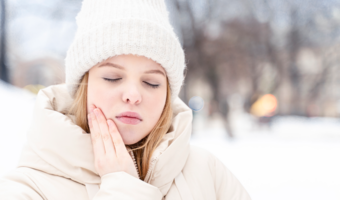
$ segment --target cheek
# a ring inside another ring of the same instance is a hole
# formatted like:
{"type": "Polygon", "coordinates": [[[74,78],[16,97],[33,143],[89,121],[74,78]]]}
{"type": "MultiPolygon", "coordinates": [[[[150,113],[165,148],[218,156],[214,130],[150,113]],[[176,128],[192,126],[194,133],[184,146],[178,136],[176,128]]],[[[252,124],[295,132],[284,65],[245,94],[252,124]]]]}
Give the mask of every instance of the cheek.
{"type": "MultiPolygon", "coordinates": [[[[87,94],[88,100],[87,99],[88,109],[91,103],[99,107],[103,110],[104,114],[108,114],[107,111],[111,111],[110,110],[117,100],[115,97],[118,96],[115,94],[115,90],[113,90],[109,88],[104,84],[97,81],[92,81],[88,86],[87,94]]],[[[112,116],[107,116],[110,117],[112,116]]]]}
{"type": "Polygon", "coordinates": [[[153,126],[154,125],[155,125],[159,119],[161,115],[165,105],[166,98],[166,94],[162,94],[160,95],[151,97],[145,101],[146,103],[146,112],[149,113],[149,118],[153,126]]]}
{"type": "Polygon", "coordinates": [[[102,98],[102,96],[104,93],[104,91],[102,91],[101,87],[99,87],[98,83],[97,83],[93,81],[89,84],[88,85],[87,95],[88,97],[88,104],[95,104],[95,105],[99,103],[99,102],[102,98]]]}

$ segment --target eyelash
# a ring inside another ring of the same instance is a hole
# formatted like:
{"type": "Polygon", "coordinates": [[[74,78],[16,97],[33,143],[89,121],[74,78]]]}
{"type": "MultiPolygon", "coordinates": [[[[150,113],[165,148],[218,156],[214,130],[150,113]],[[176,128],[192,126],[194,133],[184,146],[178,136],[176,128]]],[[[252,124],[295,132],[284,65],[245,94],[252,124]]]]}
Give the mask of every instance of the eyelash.
{"type": "MultiPolygon", "coordinates": [[[[119,79],[114,79],[102,78],[105,80],[111,82],[115,82],[121,80],[119,79]]],[[[156,88],[160,85],[153,85],[146,82],[143,83],[145,83],[149,86],[153,88],[156,88]]]]}

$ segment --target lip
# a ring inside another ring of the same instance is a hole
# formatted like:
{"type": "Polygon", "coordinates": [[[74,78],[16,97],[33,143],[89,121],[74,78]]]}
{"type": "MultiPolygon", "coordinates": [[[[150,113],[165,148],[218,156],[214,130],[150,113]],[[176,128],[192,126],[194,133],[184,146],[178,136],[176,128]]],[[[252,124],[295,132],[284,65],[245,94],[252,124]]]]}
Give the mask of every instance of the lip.
{"type": "Polygon", "coordinates": [[[121,113],[117,116],[116,117],[118,120],[126,124],[130,124],[135,125],[141,122],[142,120],[139,114],[134,112],[125,112],[121,113]]]}

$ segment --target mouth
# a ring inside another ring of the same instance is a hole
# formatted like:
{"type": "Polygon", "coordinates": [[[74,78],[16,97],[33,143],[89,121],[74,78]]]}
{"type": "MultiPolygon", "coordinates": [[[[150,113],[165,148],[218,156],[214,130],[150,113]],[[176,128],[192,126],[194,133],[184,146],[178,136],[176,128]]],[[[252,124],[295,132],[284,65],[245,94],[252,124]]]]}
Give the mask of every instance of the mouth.
{"type": "Polygon", "coordinates": [[[117,117],[118,120],[126,124],[130,124],[135,125],[141,122],[141,120],[136,118],[124,117],[119,117],[119,118],[117,117]]]}
{"type": "Polygon", "coordinates": [[[119,121],[124,123],[126,124],[130,124],[135,125],[141,122],[142,120],[139,114],[134,112],[125,112],[123,113],[122,113],[115,117],[119,120],[119,121]]]}

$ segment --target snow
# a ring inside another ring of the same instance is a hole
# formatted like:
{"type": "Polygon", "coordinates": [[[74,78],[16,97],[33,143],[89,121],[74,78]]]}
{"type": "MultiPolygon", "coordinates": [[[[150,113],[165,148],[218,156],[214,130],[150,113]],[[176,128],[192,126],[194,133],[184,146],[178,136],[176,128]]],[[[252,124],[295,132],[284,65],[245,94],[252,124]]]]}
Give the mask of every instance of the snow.
{"type": "Polygon", "coordinates": [[[0,136],[1,134],[0,147],[0,176],[1,176],[8,172],[16,166],[18,160],[21,153],[21,150],[26,140],[26,131],[30,124],[32,116],[35,97],[35,95],[27,91],[7,84],[0,80],[0,111],[1,129],[0,136]]]}
{"type": "MultiPolygon", "coordinates": [[[[270,129],[256,126],[255,119],[248,115],[239,111],[233,111],[231,118],[231,125],[234,131],[235,139],[229,139],[222,126],[222,122],[217,114],[208,119],[203,112],[195,113],[195,119],[193,125],[193,133],[190,143],[208,150],[221,160],[226,166],[239,180],[249,193],[253,200],[279,200],[283,199],[296,200],[306,199],[311,200],[327,199],[328,200],[340,200],[340,163],[339,159],[340,145],[340,119],[318,118],[309,119],[293,116],[276,118],[270,129]]],[[[0,177],[16,167],[23,145],[26,141],[26,131],[30,125],[35,98],[34,94],[22,89],[7,85],[0,81],[0,107],[1,111],[0,116],[2,130],[0,144],[0,177]]]]}
{"type": "Polygon", "coordinates": [[[220,139],[196,138],[192,139],[191,144],[207,149],[219,158],[226,166],[240,181],[254,200],[277,199],[275,200],[292,199],[325,199],[332,200],[339,199],[340,195],[339,189],[340,187],[340,163],[338,158],[340,150],[340,142],[328,141],[319,142],[293,141],[286,141],[278,139],[274,136],[267,136],[257,138],[228,141],[222,137],[220,139]]]}
{"type": "Polygon", "coordinates": [[[228,138],[226,133],[222,128],[222,123],[218,116],[213,116],[209,119],[202,114],[196,114],[194,122],[193,133],[191,140],[191,144],[208,150],[221,160],[226,166],[240,181],[249,193],[253,200],[279,200],[283,199],[296,200],[306,199],[313,200],[325,199],[330,200],[340,199],[340,162],[339,158],[340,148],[340,119],[328,118],[313,118],[309,119],[295,116],[279,117],[273,121],[271,128],[264,127],[260,128],[256,125],[254,118],[244,113],[236,112],[232,114],[231,126],[233,127],[236,138],[232,140],[228,138]]]}

